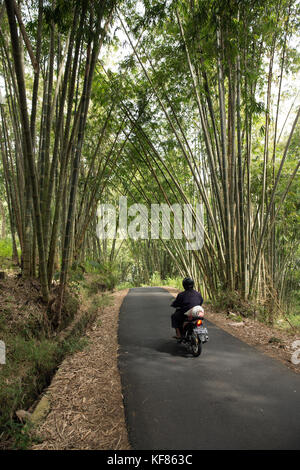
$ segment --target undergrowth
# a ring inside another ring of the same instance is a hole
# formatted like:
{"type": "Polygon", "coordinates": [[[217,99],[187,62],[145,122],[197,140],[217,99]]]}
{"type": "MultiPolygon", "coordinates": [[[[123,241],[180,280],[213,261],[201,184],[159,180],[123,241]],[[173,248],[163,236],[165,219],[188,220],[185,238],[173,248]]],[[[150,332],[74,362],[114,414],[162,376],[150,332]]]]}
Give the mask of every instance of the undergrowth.
{"type": "Polygon", "coordinates": [[[236,314],[235,319],[239,319],[240,322],[243,318],[251,318],[271,326],[284,329],[299,329],[300,325],[300,316],[298,312],[292,313],[286,312],[278,306],[278,302],[275,301],[274,298],[269,298],[263,302],[258,300],[244,300],[238,292],[230,292],[224,291],[217,296],[211,303],[213,308],[217,311],[227,311],[227,313],[232,312],[236,314]]]}
{"type": "Polygon", "coordinates": [[[2,444],[0,444],[0,448],[13,447],[18,447],[18,442],[25,439],[23,428],[17,420],[14,412],[18,409],[28,409],[41,393],[50,383],[51,379],[62,361],[67,355],[72,354],[86,346],[87,342],[86,338],[81,338],[82,331],[80,331],[60,342],[55,339],[39,339],[33,338],[29,339],[19,334],[14,337],[7,336],[5,341],[6,347],[6,355],[7,359],[6,364],[1,366],[0,373],[0,433],[2,444]]]}
{"type": "Polygon", "coordinates": [[[154,286],[167,286],[177,288],[181,290],[182,290],[182,278],[180,277],[174,278],[168,277],[164,279],[162,279],[160,273],[156,271],[155,271],[150,278],[150,279],[148,284],[141,284],[141,287],[154,286]]]}
{"type": "Polygon", "coordinates": [[[0,365],[0,449],[27,449],[35,440],[35,436],[28,422],[21,424],[15,413],[20,409],[28,410],[46,387],[50,384],[52,377],[65,357],[85,348],[89,340],[83,336],[88,326],[95,320],[98,311],[112,304],[112,298],[105,293],[96,296],[92,294],[88,283],[85,287],[81,284],[77,290],[67,293],[62,325],[55,331],[46,329],[43,321],[51,312],[42,311],[42,307],[32,301],[26,305],[26,296],[20,311],[20,297],[14,305],[14,298],[8,299],[8,288],[0,290],[2,294],[0,317],[0,338],[6,345],[6,364],[0,365]],[[81,314],[75,317],[80,303],[79,290],[84,307],[81,314]]]}

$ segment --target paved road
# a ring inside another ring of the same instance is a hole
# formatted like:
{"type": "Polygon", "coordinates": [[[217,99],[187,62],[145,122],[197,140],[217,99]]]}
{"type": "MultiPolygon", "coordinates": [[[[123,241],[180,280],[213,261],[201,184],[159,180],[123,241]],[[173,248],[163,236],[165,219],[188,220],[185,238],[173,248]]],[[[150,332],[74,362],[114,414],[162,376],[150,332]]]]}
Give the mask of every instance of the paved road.
{"type": "Polygon", "coordinates": [[[172,337],[173,331],[170,326],[170,315],[174,311],[169,307],[173,297],[162,288],[135,288],[130,290],[121,307],[119,332],[120,352],[119,359],[129,436],[133,449],[173,450],[218,449],[300,449],[300,377],[280,363],[268,357],[207,321],[210,342],[204,345],[201,356],[197,358],[187,354],[183,345],[178,345],[172,337]]]}

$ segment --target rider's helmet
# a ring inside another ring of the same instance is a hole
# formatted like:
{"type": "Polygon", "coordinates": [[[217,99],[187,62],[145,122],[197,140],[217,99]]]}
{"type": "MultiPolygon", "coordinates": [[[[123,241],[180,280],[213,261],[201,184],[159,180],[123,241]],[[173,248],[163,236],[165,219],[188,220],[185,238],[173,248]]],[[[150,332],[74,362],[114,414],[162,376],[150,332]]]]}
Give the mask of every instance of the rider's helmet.
{"type": "Polygon", "coordinates": [[[182,282],[182,284],[185,290],[192,289],[194,286],[194,282],[192,278],[189,277],[185,278],[182,282]]]}

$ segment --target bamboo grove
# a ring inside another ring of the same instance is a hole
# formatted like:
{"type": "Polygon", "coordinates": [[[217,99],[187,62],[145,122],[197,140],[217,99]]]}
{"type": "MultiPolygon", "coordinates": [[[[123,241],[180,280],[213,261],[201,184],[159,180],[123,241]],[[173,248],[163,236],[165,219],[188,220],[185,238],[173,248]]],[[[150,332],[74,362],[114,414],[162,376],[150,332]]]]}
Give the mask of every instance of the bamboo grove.
{"type": "MultiPolygon", "coordinates": [[[[7,94],[7,106],[2,108],[2,153],[14,247],[17,234],[22,254],[22,271],[24,276],[35,276],[37,267],[36,260],[38,255],[38,272],[45,302],[49,297],[49,289],[53,276],[59,231],[61,225],[61,286],[65,285],[70,259],[70,253],[74,229],[74,219],[78,178],[94,72],[105,33],[111,21],[114,4],[107,2],[74,2],[70,10],[66,2],[54,5],[41,1],[36,5],[38,17],[34,24],[34,43],[28,36],[19,7],[15,1],[5,2],[8,26],[5,31],[1,27],[1,46],[3,62],[3,72],[7,94]],[[24,44],[32,63],[26,64],[24,58],[24,44]],[[28,74],[33,82],[28,95],[28,74]],[[26,70],[28,66],[32,67],[33,74],[26,70]],[[28,100],[29,98],[31,111],[29,116],[28,100]]],[[[4,14],[4,4],[1,11],[2,18],[4,14]]]]}
{"type": "Polygon", "coordinates": [[[291,287],[290,271],[297,267],[298,251],[297,225],[298,221],[297,182],[299,163],[299,103],[296,95],[288,110],[283,106],[285,82],[298,74],[300,62],[294,44],[299,26],[299,6],[295,0],[268,1],[250,0],[143,1],[34,1],[20,2],[5,0],[0,9],[0,40],[1,70],[6,98],[1,107],[1,157],[14,253],[17,259],[17,245],[21,249],[22,276],[39,276],[44,300],[48,301],[54,274],[58,271],[62,296],[71,265],[91,259],[112,268],[117,264],[120,277],[130,274],[140,282],[146,282],[156,270],[165,277],[192,275],[210,299],[223,292],[236,293],[242,298],[271,302],[273,308],[281,308],[291,287]],[[97,207],[100,201],[117,201],[120,196],[127,196],[131,203],[202,204],[204,212],[204,244],[201,250],[185,250],[186,239],[164,239],[99,241],[96,235],[97,207]],[[127,46],[117,70],[110,67],[109,60],[116,43],[122,50],[118,30],[127,46]]]}

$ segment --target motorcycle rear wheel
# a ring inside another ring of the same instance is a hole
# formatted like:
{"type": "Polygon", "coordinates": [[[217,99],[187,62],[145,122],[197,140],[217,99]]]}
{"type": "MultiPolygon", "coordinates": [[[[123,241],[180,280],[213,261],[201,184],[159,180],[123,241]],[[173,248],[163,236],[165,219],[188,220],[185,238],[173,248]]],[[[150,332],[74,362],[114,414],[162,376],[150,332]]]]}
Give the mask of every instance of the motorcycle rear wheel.
{"type": "Polygon", "coordinates": [[[202,345],[201,340],[199,336],[193,333],[191,336],[191,350],[192,354],[194,357],[198,357],[201,353],[202,349],[202,345]]]}

